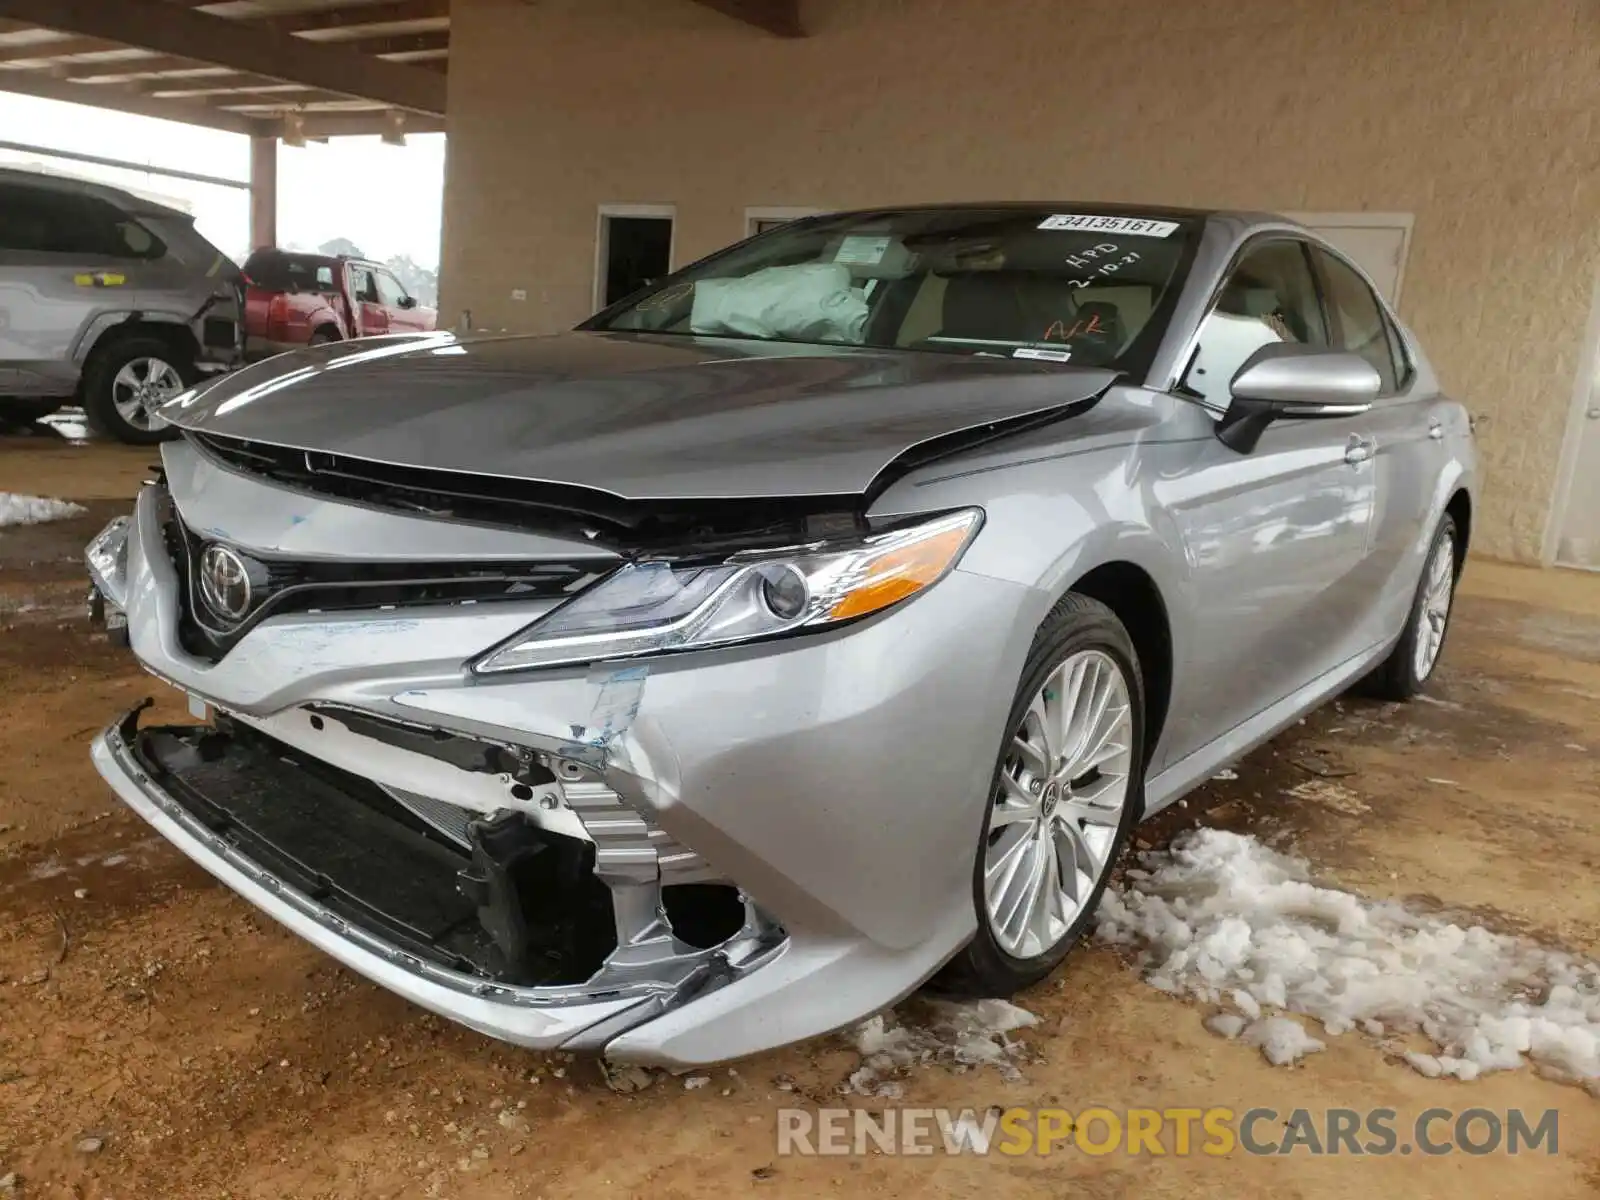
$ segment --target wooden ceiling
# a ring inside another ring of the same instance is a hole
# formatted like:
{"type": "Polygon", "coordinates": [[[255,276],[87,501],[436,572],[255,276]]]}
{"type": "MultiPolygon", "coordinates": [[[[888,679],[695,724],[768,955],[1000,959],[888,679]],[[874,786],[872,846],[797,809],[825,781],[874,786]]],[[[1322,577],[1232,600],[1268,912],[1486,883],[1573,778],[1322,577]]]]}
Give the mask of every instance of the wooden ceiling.
{"type": "MultiPolygon", "coordinates": [[[[426,132],[444,129],[451,0],[227,0],[199,5],[193,0],[0,0],[0,89],[252,134],[315,138],[351,134],[426,132]]],[[[777,37],[803,37],[798,0],[692,0],[777,37]]]]}

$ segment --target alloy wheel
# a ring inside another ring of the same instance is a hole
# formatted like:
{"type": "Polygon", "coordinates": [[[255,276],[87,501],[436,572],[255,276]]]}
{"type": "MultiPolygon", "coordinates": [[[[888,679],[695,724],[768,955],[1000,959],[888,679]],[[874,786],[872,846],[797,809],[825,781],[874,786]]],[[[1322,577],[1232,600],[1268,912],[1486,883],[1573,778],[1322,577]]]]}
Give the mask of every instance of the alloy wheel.
{"type": "Polygon", "coordinates": [[[1454,538],[1446,532],[1438,541],[1426,570],[1424,587],[1418,611],[1413,665],[1416,678],[1419,683],[1427,679],[1436,664],[1444,637],[1453,598],[1454,576],[1454,538]]]}
{"type": "Polygon", "coordinates": [[[991,812],[982,886],[989,927],[998,946],[1014,958],[1033,958],[1049,952],[1071,928],[1109,867],[1128,800],[1134,729],[1129,685],[1118,662],[1105,652],[1090,649],[1071,654],[1048,675],[1011,736],[991,812]]]}
{"type": "Polygon", "coordinates": [[[117,373],[112,381],[113,403],[119,416],[135,429],[147,430],[151,427],[150,413],[186,389],[182,377],[173,365],[157,357],[132,358],[117,373]]]}

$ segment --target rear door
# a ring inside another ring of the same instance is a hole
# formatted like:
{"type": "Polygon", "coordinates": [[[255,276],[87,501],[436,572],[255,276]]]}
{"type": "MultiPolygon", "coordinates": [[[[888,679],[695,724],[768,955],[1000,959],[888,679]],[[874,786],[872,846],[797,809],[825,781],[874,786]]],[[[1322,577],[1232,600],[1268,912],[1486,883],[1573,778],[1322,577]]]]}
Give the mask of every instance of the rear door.
{"type": "Polygon", "coordinates": [[[348,268],[351,294],[358,310],[359,336],[371,336],[385,334],[391,331],[388,311],[383,304],[378,288],[376,272],[374,268],[365,264],[349,263],[348,268]]]}
{"type": "Polygon", "coordinates": [[[65,190],[25,183],[0,182],[0,329],[0,368],[9,373],[2,389],[20,393],[69,394],[76,381],[71,358],[80,338],[100,313],[133,306],[130,272],[108,254],[112,229],[98,202],[65,190]]]}
{"type": "MultiPolygon", "coordinates": [[[[1363,418],[1274,422],[1251,453],[1239,454],[1212,437],[1189,445],[1185,468],[1155,482],[1157,500],[1169,512],[1184,543],[1191,579],[1192,609],[1175,618],[1187,622],[1190,659],[1177,674],[1164,762],[1175,762],[1309,683],[1357,651],[1355,627],[1370,603],[1363,572],[1374,494],[1371,437],[1363,418]]],[[[1273,235],[1250,242],[1235,261],[1201,329],[1179,392],[1219,417],[1231,401],[1229,382],[1247,358],[1262,345],[1289,342],[1315,347],[1329,346],[1329,323],[1312,271],[1308,245],[1302,239],[1273,235]]]]}

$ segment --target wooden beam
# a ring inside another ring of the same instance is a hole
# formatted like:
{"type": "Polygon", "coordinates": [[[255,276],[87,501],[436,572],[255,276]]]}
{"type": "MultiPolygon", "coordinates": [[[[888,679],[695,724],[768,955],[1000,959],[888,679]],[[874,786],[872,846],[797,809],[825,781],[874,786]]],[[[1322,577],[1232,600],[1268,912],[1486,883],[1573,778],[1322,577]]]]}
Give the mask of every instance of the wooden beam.
{"type": "Polygon", "coordinates": [[[426,114],[443,115],[447,84],[439,74],[376,59],[347,49],[296,38],[279,30],[222,18],[156,0],[0,0],[0,17],[11,17],[67,32],[324,89],[426,114]]]}
{"type": "Polygon", "coordinates": [[[111,85],[101,86],[78,84],[52,78],[41,71],[0,70],[0,90],[98,107],[251,135],[259,131],[259,122],[241,115],[212,109],[200,104],[151,97],[111,85]]]}
{"type": "Polygon", "coordinates": [[[265,23],[289,33],[344,29],[406,21],[430,20],[449,17],[450,0],[398,0],[398,2],[367,4],[351,7],[282,14],[267,14],[251,19],[253,23],[265,23]]]}
{"type": "Polygon", "coordinates": [[[64,37],[51,41],[8,43],[0,44],[0,62],[32,60],[47,60],[72,55],[121,49],[117,44],[98,39],[75,37],[64,37]]]}
{"type": "Polygon", "coordinates": [[[321,45],[335,46],[368,55],[379,56],[390,54],[449,49],[450,37],[448,30],[413,34],[358,36],[331,41],[320,41],[321,45]]]}
{"type": "Polygon", "coordinates": [[[239,74],[235,69],[208,65],[188,59],[159,55],[110,61],[62,64],[63,72],[60,77],[73,82],[116,82],[136,80],[151,84],[181,80],[230,78],[239,74]]]}
{"type": "Polygon", "coordinates": [[[800,38],[806,36],[800,17],[800,0],[696,0],[694,2],[783,38],[800,38]]]}
{"type": "MultiPolygon", "coordinates": [[[[332,137],[380,135],[390,131],[391,125],[387,113],[323,113],[309,112],[300,117],[301,134],[308,140],[319,140],[332,137]]],[[[410,134],[443,132],[446,126],[443,119],[416,115],[407,113],[403,132],[410,134]]],[[[256,118],[257,129],[281,136],[284,124],[281,118],[256,118]]]]}

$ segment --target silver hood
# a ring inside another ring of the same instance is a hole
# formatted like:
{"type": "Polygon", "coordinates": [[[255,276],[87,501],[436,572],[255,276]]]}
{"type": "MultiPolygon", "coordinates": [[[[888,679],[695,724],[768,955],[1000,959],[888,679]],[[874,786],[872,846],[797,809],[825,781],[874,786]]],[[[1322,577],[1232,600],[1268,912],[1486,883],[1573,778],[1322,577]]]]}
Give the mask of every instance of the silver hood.
{"type": "Polygon", "coordinates": [[[1000,425],[1088,404],[1111,384],[1113,372],[1001,358],[690,337],[579,332],[548,337],[512,336],[460,340],[447,333],[367,339],[282,355],[223,379],[162,409],[161,416],[186,431],[392,465],[581,486],[631,500],[863,495],[896,459],[969,445],[1000,425]]]}

